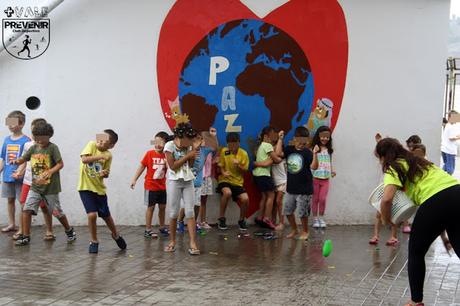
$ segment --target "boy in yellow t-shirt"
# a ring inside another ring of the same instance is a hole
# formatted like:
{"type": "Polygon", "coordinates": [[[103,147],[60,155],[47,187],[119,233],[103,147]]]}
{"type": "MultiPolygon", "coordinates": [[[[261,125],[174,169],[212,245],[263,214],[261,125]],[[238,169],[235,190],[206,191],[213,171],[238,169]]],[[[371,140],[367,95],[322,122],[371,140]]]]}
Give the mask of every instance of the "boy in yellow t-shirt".
{"type": "Polygon", "coordinates": [[[240,138],[238,133],[227,133],[226,141],[228,146],[221,149],[220,153],[218,166],[220,171],[218,178],[217,192],[221,194],[220,207],[220,216],[218,220],[218,228],[221,230],[227,230],[228,228],[226,224],[225,212],[230,198],[239,203],[240,207],[240,218],[238,222],[240,230],[246,231],[248,227],[246,226],[245,216],[249,200],[246,192],[243,186],[244,181],[243,174],[244,172],[248,171],[249,164],[249,160],[247,152],[240,148],[240,138]]]}
{"type": "Polygon", "coordinates": [[[108,150],[113,148],[118,140],[118,135],[112,130],[108,129],[102,134],[97,134],[97,141],[90,141],[81,152],[80,175],[78,187],[79,194],[85,208],[88,218],[88,225],[91,238],[89,248],[89,253],[98,253],[98,247],[97,230],[96,226],[97,216],[101,217],[105,222],[112,233],[112,237],[115,241],[120,249],[124,250],[127,246],[125,241],[118,232],[110,213],[107,201],[106,190],[103,180],[109,176],[110,169],[112,158],[112,153],[108,150]]]}

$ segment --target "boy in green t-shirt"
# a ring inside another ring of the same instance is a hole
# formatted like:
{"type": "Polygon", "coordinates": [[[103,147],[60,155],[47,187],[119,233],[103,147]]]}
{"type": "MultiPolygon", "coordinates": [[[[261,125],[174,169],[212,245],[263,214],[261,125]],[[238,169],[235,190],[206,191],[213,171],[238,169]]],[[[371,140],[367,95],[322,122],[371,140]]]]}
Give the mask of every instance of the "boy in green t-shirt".
{"type": "Polygon", "coordinates": [[[78,188],[79,193],[88,217],[88,225],[91,238],[89,248],[89,253],[98,253],[98,245],[96,221],[98,216],[103,219],[112,233],[112,237],[115,241],[120,249],[124,250],[127,246],[125,240],[120,235],[117,230],[109,209],[107,200],[106,189],[103,180],[109,176],[112,159],[112,155],[109,149],[112,149],[118,141],[118,135],[112,130],[108,129],[102,134],[98,134],[95,141],[90,141],[81,152],[80,173],[78,188]]]}
{"type": "Polygon", "coordinates": [[[73,228],[69,224],[66,215],[64,214],[59,201],[59,195],[61,188],[59,172],[64,166],[59,150],[58,146],[50,142],[50,139],[54,133],[53,127],[47,123],[33,126],[32,132],[35,143],[22,157],[13,162],[18,165],[31,161],[32,179],[32,185],[23,208],[22,215],[22,234],[15,244],[19,246],[30,244],[30,235],[31,215],[36,215],[41,201],[44,200],[48,208],[64,227],[68,243],[72,242],[77,239],[73,228]]]}

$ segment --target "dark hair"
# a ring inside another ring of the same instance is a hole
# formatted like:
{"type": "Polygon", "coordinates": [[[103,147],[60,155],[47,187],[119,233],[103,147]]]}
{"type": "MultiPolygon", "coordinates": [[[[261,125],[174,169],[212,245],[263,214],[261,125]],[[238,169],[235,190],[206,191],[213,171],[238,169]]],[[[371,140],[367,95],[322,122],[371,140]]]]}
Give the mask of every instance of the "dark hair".
{"type": "Polygon", "coordinates": [[[38,124],[33,127],[32,132],[33,136],[47,136],[52,137],[54,134],[54,130],[51,124],[47,123],[42,123],[44,124],[38,124]]]}
{"type": "Polygon", "coordinates": [[[240,137],[238,133],[234,132],[231,132],[226,135],[226,141],[227,143],[232,142],[240,142],[240,137]]]}
{"type": "Polygon", "coordinates": [[[412,135],[406,140],[406,144],[409,145],[409,143],[416,144],[421,144],[422,142],[421,138],[417,135],[412,135]]]}
{"type": "Polygon", "coordinates": [[[44,124],[48,122],[45,119],[41,118],[37,118],[35,119],[31,122],[31,126],[33,126],[39,124],[44,124]]]}
{"type": "Polygon", "coordinates": [[[405,149],[397,139],[391,138],[384,138],[377,143],[375,150],[376,156],[382,160],[382,172],[386,173],[392,170],[396,173],[403,186],[408,182],[414,183],[416,178],[422,177],[424,173],[433,164],[425,159],[417,156],[405,149]],[[408,169],[404,169],[401,160],[407,161],[408,169]]]}
{"type": "Polygon", "coordinates": [[[170,140],[170,136],[165,132],[163,131],[158,132],[155,136],[156,137],[162,138],[165,142],[168,142],[170,140]]]}
{"type": "Polygon", "coordinates": [[[443,116],[442,122],[443,124],[447,124],[448,122],[448,120],[444,117],[443,116]]]}
{"type": "Polygon", "coordinates": [[[264,141],[263,140],[263,138],[266,134],[268,136],[271,132],[275,132],[276,131],[274,127],[272,126],[267,126],[265,127],[264,127],[260,133],[259,138],[260,142],[264,141]]]}
{"type": "Polygon", "coordinates": [[[320,137],[320,133],[325,132],[329,132],[331,135],[328,143],[325,145],[327,149],[329,154],[331,155],[333,154],[332,139],[332,130],[327,126],[320,126],[315,133],[315,134],[312,141],[312,147],[314,147],[316,145],[320,146],[324,145],[321,142],[320,137]]]}
{"type": "Polygon", "coordinates": [[[18,110],[15,110],[8,114],[7,118],[17,118],[19,122],[19,124],[24,124],[26,120],[26,115],[22,112],[18,110]]]}
{"type": "Polygon", "coordinates": [[[294,136],[297,137],[309,137],[310,135],[310,134],[307,128],[303,126],[299,126],[295,129],[294,136]]]}
{"type": "Polygon", "coordinates": [[[418,144],[414,144],[411,149],[412,149],[411,151],[414,155],[418,155],[414,152],[417,151],[421,151],[423,154],[423,158],[426,154],[426,146],[420,143],[416,143],[418,144]]]}
{"type": "Polygon", "coordinates": [[[109,135],[109,140],[112,145],[115,145],[118,141],[118,136],[116,132],[111,129],[108,129],[104,130],[104,132],[105,133],[109,135]]]}
{"type": "Polygon", "coordinates": [[[180,123],[174,128],[173,133],[174,133],[174,137],[181,138],[187,137],[188,138],[192,138],[196,137],[197,133],[196,130],[193,129],[190,123],[180,123]]]}

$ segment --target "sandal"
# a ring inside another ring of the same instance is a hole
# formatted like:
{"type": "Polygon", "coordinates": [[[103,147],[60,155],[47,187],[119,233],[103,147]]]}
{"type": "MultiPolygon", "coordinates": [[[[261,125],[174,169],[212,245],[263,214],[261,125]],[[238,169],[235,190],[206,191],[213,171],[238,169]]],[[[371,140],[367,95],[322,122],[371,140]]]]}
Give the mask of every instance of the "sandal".
{"type": "Polygon", "coordinates": [[[387,247],[388,246],[396,246],[399,242],[399,240],[394,238],[392,238],[390,239],[386,242],[387,247]]]}
{"type": "Polygon", "coordinates": [[[56,240],[56,236],[53,234],[46,234],[43,238],[44,241],[52,241],[56,240]]]}
{"type": "Polygon", "coordinates": [[[170,253],[175,252],[176,248],[174,244],[170,244],[164,248],[164,252],[168,252],[170,253]]]}
{"type": "Polygon", "coordinates": [[[192,255],[200,255],[200,250],[195,248],[189,248],[188,251],[189,254],[192,255]]]}
{"type": "Polygon", "coordinates": [[[13,225],[9,225],[6,227],[2,228],[1,232],[2,231],[3,233],[12,232],[10,231],[15,231],[18,229],[13,225]]]}
{"type": "Polygon", "coordinates": [[[369,240],[369,244],[373,245],[377,245],[379,241],[379,238],[374,236],[375,237],[373,237],[369,240]]]}
{"type": "Polygon", "coordinates": [[[13,240],[15,241],[21,238],[22,237],[22,233],[20,232],[16,232],[18,233],[13,234],[12,239],[13,240]]]}

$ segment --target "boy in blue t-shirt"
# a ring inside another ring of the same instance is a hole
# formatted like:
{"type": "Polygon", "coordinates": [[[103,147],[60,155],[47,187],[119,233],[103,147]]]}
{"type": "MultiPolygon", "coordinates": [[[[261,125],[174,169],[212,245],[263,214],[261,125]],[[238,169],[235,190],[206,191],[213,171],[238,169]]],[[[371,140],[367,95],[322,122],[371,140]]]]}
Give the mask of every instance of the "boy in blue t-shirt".
{"type": "Polygon", "coordinates": [[[21,156],[23,152],[25,143],[29,142],[30,138],[23,134],[22,130],[25,124],[26,118],[25,114],[20,111],[13,111],[6,117],[6,124],[12,134],[4,139],[0,155],[0,174],[3,170],[3,175],[1,193],[2,198],[7,198],[8,202],[8,211],[9,225],[0,231],[5,232],[16,231],[15,214],[15,201],[20,199],[23,178],[15,179],[13,175],[19,167],[12,162],[21,156]]]}

